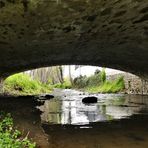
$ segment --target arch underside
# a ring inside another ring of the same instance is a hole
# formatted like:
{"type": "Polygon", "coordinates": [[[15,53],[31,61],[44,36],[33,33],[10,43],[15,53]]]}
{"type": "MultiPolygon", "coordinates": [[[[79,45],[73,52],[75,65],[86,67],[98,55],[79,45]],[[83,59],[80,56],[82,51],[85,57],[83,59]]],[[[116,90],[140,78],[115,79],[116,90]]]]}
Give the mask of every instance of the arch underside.
{"type": "Polygon", "coordinates": [[[148,1],[146,0],[139,1],[139,0],[83,0],[50,0],[46,1],[38,0],[30,0],[26,2],[17,0],[7,0],[0,3],[0,73],[1,77],[5,77],[17,72],[41,67],[67,64],[90,65],[101,66],[124,70],[146,78],[148,77],[148,67],[147,69],[148,61],[148,1]]]}

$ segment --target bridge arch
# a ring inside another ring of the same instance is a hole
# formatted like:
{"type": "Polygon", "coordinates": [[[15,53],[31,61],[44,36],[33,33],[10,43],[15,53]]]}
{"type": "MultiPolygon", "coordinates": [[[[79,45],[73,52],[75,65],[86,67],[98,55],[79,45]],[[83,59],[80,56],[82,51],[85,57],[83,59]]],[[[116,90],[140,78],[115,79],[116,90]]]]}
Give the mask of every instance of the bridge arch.
{"type": "Polygon", "coordinates": [[[148,74],[148,41],[147,43],[148,35],[148,4],[147,0],[106,0],[108,1],[100,0],[59,0],[61,1],[53,0],[44,1],[38,0],[19,1],[15,0],[7,0],[0,3],[0,60],[1,58],[0,67],[0,73],[1,77],[5,77],[17,72],[47,66],[71,64],[103,66],[127,71],[146,78],[148,74]]]}

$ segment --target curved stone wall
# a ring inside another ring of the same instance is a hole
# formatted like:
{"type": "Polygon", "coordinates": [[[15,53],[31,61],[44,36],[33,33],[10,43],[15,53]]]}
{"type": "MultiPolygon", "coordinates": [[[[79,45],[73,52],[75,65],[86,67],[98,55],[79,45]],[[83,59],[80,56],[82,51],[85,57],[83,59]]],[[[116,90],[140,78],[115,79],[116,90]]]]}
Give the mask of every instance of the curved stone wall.
{"type": "Polygon", "coordinates": [[[0,0],[0,72],[1,78],[17,72],[47,66],[61,64],[97,65],[128,71],[146,78],[148,74],[148,29],[148,0],[0,0]]]}

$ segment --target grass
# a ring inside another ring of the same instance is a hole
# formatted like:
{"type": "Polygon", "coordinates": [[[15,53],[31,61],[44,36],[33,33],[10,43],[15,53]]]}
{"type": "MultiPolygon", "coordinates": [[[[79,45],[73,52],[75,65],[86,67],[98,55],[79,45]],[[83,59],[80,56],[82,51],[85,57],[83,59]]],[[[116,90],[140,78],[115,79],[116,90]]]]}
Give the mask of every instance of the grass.
{"type": "Polygon", "coordinates": [[[43,84],[40,82],[36,80],[33,80],[29,75],[21,73],[17,74],[16,74],[9,77],[4,81],[4,93],[16,95],[34,95],[43,93],[47,93],[51,92],[52,88],[50,85],[43,84]]]}
{"type": "Polygon", "coordinates": [[[77,77],[79,78],[74,79],[74,83],[73,87],[72,85],[68,79],[66,79],[65,78],[64,83],[50,84],[44,84],[37,80],[33,80],[29,75],[21,73],[13,75],[7,78],[4,82],[4,93],[14,95],[36,95],[44,93],[50,93],[53,88],[60,88],[64,89],[71,88],[76,88],[85,90],[91,93],[115,93],[119,92],[123,90],[125,86],[123,77],[120,77],[113,81],[106,80],[106,75],[105,70],[100,73],[96,73],[95,75],[89,77],[83,76],[77,77]]]}
{"type": "Polygon", "coordinates": [[[122,91],[125,87],[124,81],[123,77],[120,77],[115,80],[113,81],[106,81],[100,85],[99,86],[95,86],[87,87],[86,90],[87,91],[91,93],[116,93],[122,91]]]}
{"type": "Polygon", "coordinates": [[[122,91],[125,87],[124,81],[123,77],[120,77],[115,80],[106,80],[106,73],[104,68],[100,73],[99,71],[94,73],[94,75],[88,77],[84,76],[80,76],[74,79],[74,84],[73,88],[74,87],[77,89],[81,89],[88,92],[93,93],[116,93],[122,91]]]}
{"type": "Polygon", "coordinates": [[[52,85],[54,84],[47,83],[49,84],[44,84],[37,80],[33,80],[29,75],[21,73],[17,74],[16,74],[9,77],[4,81],[4,92],[5,94],[18,95],[36,95],[44,93],[50,93],[53,89],[54,88],[60,88],[65,89],[70,88],[72,87],[70,81],[67,79],[64,80],[64,83],[59,83],[52,85]]]}
{"type": "Polygon", "coordinates": [[[67,79],[66,80],[65,78],[64,83],[58,83],[53,85],[53,88],[59,88],[64,89],[68,89],[72,88],[72,86],[71,82],[67,79]]]}
{"type": "Polygon", "coordinates": [[[23,138],[21,132],[16,129],[15,128],[13,122],[13,120],[10,114],[5,114],[7,113],[0,112],[0,148],[34,148],[36,147],[36,143],[30,141],[26,135],[25,139],[24,136],[23,138]]]}

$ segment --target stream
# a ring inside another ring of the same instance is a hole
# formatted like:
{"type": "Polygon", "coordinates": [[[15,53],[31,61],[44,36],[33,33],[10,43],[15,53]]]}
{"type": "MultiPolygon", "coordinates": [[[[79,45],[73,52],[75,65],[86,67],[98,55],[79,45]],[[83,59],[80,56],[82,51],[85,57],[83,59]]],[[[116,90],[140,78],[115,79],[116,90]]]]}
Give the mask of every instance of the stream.
{"type": "Polygon", "coordinates": [[[30,96],[11,97],[1,96],[0,99],[0,109],[6,112],[10,112],[13,118],[14,118],[14,122],[17,128],[22,131],[24,135],[29,135],[37,144],[37,148],[120,148],[148,148],[148,96],[137,95],[117,94],[96,94],[90,95],[90,94],[74,90],[67,89],[65,90],[55,89],[54,93],[53,91],[54,98],[50,100],[44,100],[40,97],[30,96]],[[94,96],[98,98],[98,102],[91,104],[86,104],[82,103],[82,99],[88,96],[94,96]]]}

